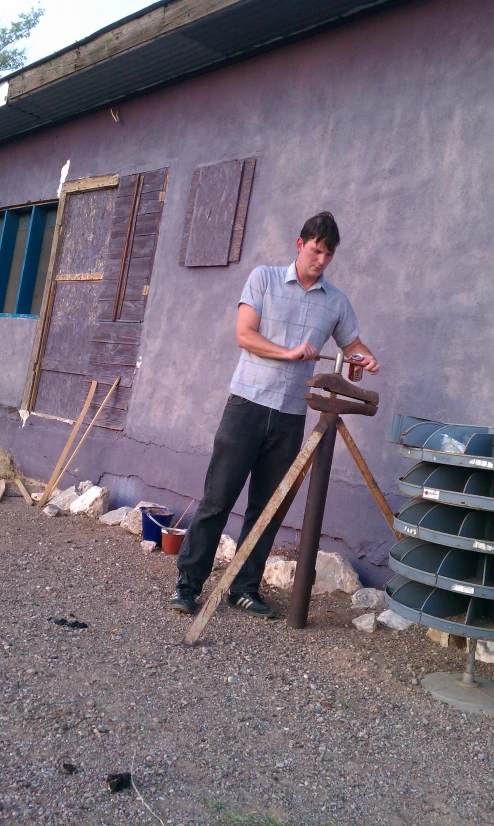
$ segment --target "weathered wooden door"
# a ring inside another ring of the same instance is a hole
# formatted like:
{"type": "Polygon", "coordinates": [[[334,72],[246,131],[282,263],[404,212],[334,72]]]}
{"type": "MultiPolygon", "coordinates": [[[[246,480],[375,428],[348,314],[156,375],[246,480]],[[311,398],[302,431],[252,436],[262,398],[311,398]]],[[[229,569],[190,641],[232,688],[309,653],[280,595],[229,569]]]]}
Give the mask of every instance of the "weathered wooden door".
{"type": "Polygon", "coordinates": [[[58,239],[51,263],[51,279],[29,407],[37,413],[74,420],[80,412],[90,381],[96,379],[99,385],[88,414],[87,422],[119,375],[120,383],[97,424],[117,430],[123,429],[138,361],[138,351],[168,177],[168,167],[120,178],[114,176],[90,180],[85,188],[82,182],[73,182],[64,186],[57,222],[58,239]]]}
{"type": "MultiPolygon", "coordinates": [[[[60,207],[58,241],[54,254],[52,277],[34,389],[34,410],[39,413],[70,419],[76,418],[81,408],[93,332],[98,313],[98,301],[109,244],[116,200],[116,185],[118,178],[113,178],[113,186],[94,187],[96,181],[89,181],[85,189],[79,181],[77,191],[66,191],[60,207]]],[[[107,179],[99,179],[104,183],[109,183],[107,179]]]]}

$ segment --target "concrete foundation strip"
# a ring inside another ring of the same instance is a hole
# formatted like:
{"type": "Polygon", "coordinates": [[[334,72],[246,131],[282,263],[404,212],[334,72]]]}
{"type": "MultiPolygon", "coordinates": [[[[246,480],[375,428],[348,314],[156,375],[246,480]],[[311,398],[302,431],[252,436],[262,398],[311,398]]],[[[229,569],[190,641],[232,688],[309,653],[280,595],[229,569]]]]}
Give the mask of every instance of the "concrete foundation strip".
{"type": "Polygon", "coordinates": [[[185,637],[185,643],[190,646],[194,645],[215,612],[223,596],[228,589],[264,531],[275,516],[284,516],[286,512],[308,471],[314,451],[327,429],[327,422],[325,416],[321,418],[273,495],[252,529],[247,536],[219,582],[195,619],[185,637]]]}
{"type": "Polygon", "coordinates": [[[97,386],[97,381],[92,380],[90,388],[82,409],[57,462],[53,472],[38,504],[41,508],[46,504],[55,486],[59,474],[65,460],[80,428],[94,396],[97,386]]]}
{"type": "Polygon", "coordinates": [[[1,501],[5,492],[6,487],[6,483],[4,479],[0,480],[0,501],[1,501]]]}

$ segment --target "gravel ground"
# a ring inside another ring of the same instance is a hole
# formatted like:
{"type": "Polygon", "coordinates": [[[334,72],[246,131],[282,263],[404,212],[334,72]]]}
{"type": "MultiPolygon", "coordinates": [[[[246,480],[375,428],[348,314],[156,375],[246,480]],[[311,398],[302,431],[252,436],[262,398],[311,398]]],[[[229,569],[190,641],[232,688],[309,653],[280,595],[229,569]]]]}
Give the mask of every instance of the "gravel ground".
{"type": "MultiPolygon", "coordinates": [[[[2,688],[0,711],[1,758],[0,823],[61,826],[159,824],[132,788],[111,795],[105,781],[109,773],[133,770],[135,783],[153,812],[167,826],[403,826],[493,826],[492,773],[494,738],[490,718],[465,714],[433,700],[418,684],[423,672],[463,669],[465,654],[439,648],[425,638],[425,629],[417,626],[400,633],[382,628],[372,636],[353,629],[349,596],[339,594],[313,599],[309,628],[296,632],[286,627],[287,595],[271,592],[267,598],[281,609],[281,621],[266,623],[222,605],[194,650],[181,643],[190,620],[165,609],[175,583],[175,561],[163,554],[143,555],[137,538],[82,517],[62,516],[51,519],[19,498],[7,497],[0,504],[0,545],[2,554],[0,652],[2,688]],[[47,620],[72,614],[89,627],[75,631],[47,620]],[[72,776],[61,772],[63,762],[78,768],[72,776]]],[[[494,666],[479,664],[477,673],[494,679],[494,666]]]]}

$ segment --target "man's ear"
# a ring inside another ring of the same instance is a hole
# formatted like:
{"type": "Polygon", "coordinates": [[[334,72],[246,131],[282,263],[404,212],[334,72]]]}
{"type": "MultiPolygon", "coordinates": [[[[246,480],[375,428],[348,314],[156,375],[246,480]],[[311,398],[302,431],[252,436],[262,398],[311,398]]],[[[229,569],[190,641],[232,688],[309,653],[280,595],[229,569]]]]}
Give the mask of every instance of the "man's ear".
{"type": "Polygon", "coordinates": [[[299,237],[296,242],[296,246],[299,253],[300,252],[304,245],[304,242],[302,238],[300,237],[299,237]]]}

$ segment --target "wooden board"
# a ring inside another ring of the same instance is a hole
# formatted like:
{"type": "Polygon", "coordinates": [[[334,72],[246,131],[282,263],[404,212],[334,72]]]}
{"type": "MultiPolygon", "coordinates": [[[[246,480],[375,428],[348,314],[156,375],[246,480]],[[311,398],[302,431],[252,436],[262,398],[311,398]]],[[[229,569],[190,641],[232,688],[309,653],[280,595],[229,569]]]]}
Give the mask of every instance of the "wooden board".
{"type": "Polygon", "coordinates": [[[94,396],[98,384],[94,380],[89,387],[87,396],[81,411],[58,460],[46,487],[39,501],[39,507],[43,507],[48,500],[53,490],[60,471],[80,428],[94,396]]]}
{"type": "Polygon", "coordinates": [[[220,164],[197,168],[193,173],[184,222],[184,227],[179,257],[179,264],[189,266],[224,266],[231,262],[236,263],[240,260],[240,256],[256,163],[255,157],[244,160],[236,160],[220,164]]]}
{"type": "Polygon", "coordinates": [[[67,196],[67,200],[64,219],[63,240],[59,253],[56,271],[56,276],[92,272],[96,273],[103,272],[109,245],[112,220],[115,208],[116,189],[99,189],[72,193],[67,196]]]}
{"type": "Polygon", "coordinates": [[[248,209],[254,176],[256,161],[255,157],[244,160],[244,165],[242,179],[232,235],[229,256],[229,262],[236,263],[240,262],[240,257],[247,216],[248,209]]]}
{"type": "Polygon", "coordinates": [[[195,201],[185,262],[186,266],[194,267],[217,266],[224,266],[228,264],[230,247],[243,169],[243,161],[235,160],[201,168],[200,178],[195,201]]]}
{"type": "Polygon", "coordinates": [[[118,175],[105,175],[96,177],[88,177],[66,182],[62,185],[51,250],[46,281],[39,314],[39,319],[36,331],[28,372],[28,376],[21,404],[22,409],[34,410],[40,377],[41,363],[49,330],[53,305],[56,291],[55,280],[57,276],[64,275],[56,268],[60,257],[61,247],[64,242],[64,223],[67,203],[70,193],[114,188],[118,183],[119,179],[118,175]]]}
{"type": "Polygon", "coordinates": [[[76,418],[81,407],[84,393],[84,381],[88,367],[92,334],[97,317],[100,282],[84,281],[57,282],[48,334],[41,366],[40,378],[35,407],[35,411],[66,418],[76,418]]]}

